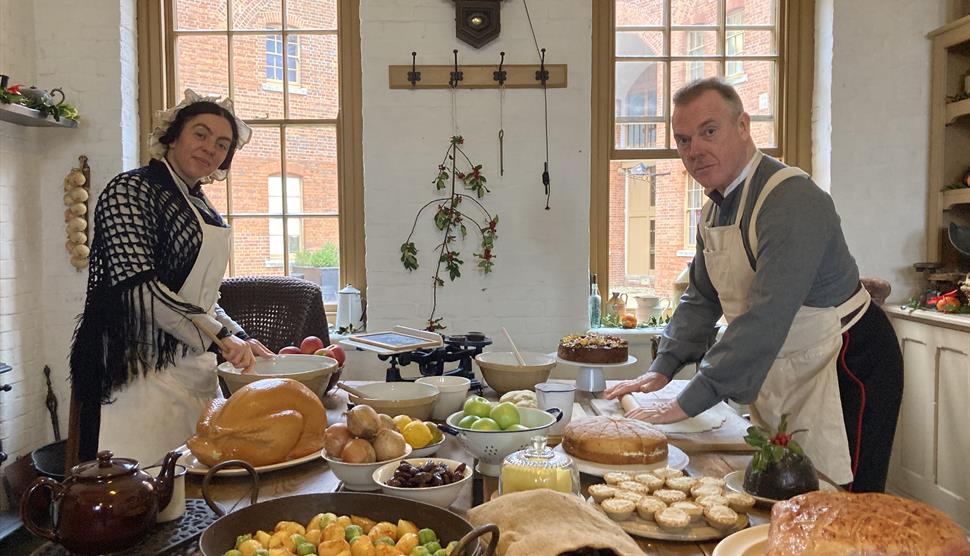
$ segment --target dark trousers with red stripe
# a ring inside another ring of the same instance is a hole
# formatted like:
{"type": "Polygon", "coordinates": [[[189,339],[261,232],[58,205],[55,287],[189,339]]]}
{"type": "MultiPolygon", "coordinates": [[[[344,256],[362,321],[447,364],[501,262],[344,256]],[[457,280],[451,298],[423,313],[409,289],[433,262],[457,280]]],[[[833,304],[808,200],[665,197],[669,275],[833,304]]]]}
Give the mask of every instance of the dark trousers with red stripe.
{"type": "Polygon", "coordinates": [[[897,338],[889,320],[881,308],[873,302],[859,321],[843,335],[843,343],[838,365],[838,375],[843,412],[855,480],[847,487],[854,492],[884,492],[890,458],[903,391],[903,370],[902,355],[897,338]]]}

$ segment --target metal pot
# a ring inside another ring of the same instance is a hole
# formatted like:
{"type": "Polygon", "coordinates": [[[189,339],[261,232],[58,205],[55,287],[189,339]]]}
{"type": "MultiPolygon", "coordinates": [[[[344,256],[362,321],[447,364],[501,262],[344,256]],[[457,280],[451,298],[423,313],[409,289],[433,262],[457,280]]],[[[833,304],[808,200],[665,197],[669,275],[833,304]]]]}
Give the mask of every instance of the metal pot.
{"type": "Polygon", "coordinates": [[[203,495],[213,511],[222,516],[204,531],[199,541],[200,550],[204,556],[220,556],[234,547],[238,536],[261,530],[271,531],[278,522],[286,520],[304,524],[320,512],[332,512],[338,515],[360,515],[374,520],[396,523],[399,518],[414,521],[419,527],[433,529],[445,543],[459,539],[459,544],[450,556],[493,556],[498,545],[499,533],[497,526],[490,524],[475,528],[466,520],[454,513],[439,507],[415,501],[379,494],[347,492],[302,494],[256,503],[257,490],[255,470],[243,461],[231,460],[213,466],[203,480],[203,495]],[[234,467],[245,467],[252,477],[251,506],[226,514],[209,496],[209,482],[221,468],[234,467]],[[483,549],[478,539],[483,533],[492,533],[487,549],[483,549]]]}

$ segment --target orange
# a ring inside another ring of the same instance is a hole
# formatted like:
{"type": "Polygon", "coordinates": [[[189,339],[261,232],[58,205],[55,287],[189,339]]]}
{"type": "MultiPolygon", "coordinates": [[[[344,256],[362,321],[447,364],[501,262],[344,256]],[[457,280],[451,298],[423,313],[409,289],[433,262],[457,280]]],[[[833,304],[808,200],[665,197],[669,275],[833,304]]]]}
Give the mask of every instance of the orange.
{"type": "Polygon", "coordinates": [[[637,317],[633,314],[629,313],[622,316],[620,321],[623,328],[630,329],[637,327],[637,317]]]}

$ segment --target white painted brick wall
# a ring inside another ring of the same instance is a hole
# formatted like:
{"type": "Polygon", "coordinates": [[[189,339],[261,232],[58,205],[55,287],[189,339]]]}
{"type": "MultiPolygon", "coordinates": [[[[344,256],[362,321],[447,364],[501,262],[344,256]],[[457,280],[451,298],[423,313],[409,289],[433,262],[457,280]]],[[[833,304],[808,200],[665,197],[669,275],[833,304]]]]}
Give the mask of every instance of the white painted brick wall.
{"type": "Polygon", "coordinates": [[[95,200],[109,178],[138,163],[137,80],[134,0],[94,0],[82,2],[39,0],[28,3],[0,0],[0,69],[19,73],[14,82],[34,83],[43,88],[63,87],[68,101],[76,105],[83,116],[80,127],[74,130],[55,128],[28,129],[0,122],[0,152],[4,158],[0,174],[0,329],[0,359],[15,367],[3,380],[14,383],[14,390],[0,401],[0,434],[6,451],[15,457],[54,439],[45,404],[46,387],[42,371],[46,363],[52,368],[52,382],[60,402],[59,412],[61,432],[66,434],[69,400],[67,355],[75,320],[83,305],[87,272],[78,272],[69,264],[63,220],[62,181],[67,172],[78,163],[78,155],[87,154],[92,171],[92,196],[95,200]]]}
{"type": "Polygon", "coordinates": [[[863,275],[881,277],[890,281],[893,288],[891,299],[904,300],[916,292],[920,280],[910,265],[925,260],[925,245],[930,65],[930,43],[925,34],[945,22],[947,2],[943,1],[912,2],[906,1],[855,0],[851,2],[834,2],[831,104],[831,193],[841,216],[845,235],[863,275]]]}
{"type": "MultiPolygon", "coordinates": [[[[499,328],[507,327],[522,349],[551,351],[563,334],[585,328],[588,266],[589,92],[591,29],[590,2],[583,0],[532,0],[529,5],[540,46],[547,48],[547,62],[568,64],[568,88],[548,90],[552,190],[551,211],[545,211],[541,176],[544,149],[541,89],[508,90],[505,102],[505,177],[498,174],[499,95],[497,90],[457,91],[459,133],[465,137],[465,151],[474,162],[483,164],[491,193],[483,200],[489,210],[500,215],[493,273],[482,276],[474,267],[473,251],[477,251],[474,233],[458,248],[465,263],[462,277],[438,290],[438,316],[445,316],[448,334],[477,329],[496,339],[494,349],[508,349],[499,328]]],[[[508,64],[537,64],[538,57],[521,2],[503,2],[501,36],[479,51],[455,39],[453,3],[440,0],[401,1],[371,0],[361,5],[365,190],[369,327],[376,330],[399,324],[421,327],[431,308],[430,284],[435,257],[430,251],[440,240],[432,223],[433,206],[422,214],[414,237],[421,267],[411,274],[401,267],[399,247],[406,237],[418,208],[437,196],[431,183],[452,134],[450,91],[444,90],[389,90],[386,66],[409,63],[411,50],[417,51],[419,64],[449,64],[457,47],[460,64],[497,64],[503,50],[508,64]]],[[[375,376],[385,365],[372,356],[375,376]]]]}

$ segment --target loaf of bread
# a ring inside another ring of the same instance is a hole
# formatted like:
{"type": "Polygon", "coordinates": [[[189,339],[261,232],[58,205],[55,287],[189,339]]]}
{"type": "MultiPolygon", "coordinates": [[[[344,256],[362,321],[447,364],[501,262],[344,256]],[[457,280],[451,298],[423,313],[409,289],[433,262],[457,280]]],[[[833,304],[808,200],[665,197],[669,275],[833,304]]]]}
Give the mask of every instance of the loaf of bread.
{"type": "Polygon", "coordinates": [[[324,435],[327,424],[326,410],[315,393],[298,381],[283,378],[259,380],[240,388],[228,399],[213,399],[198,421],[196,434],[188,440],[187,446],[201,463],[210,466],[225,460],[240,459],[258,467],[296,459],[321,450],[324,443],[324,435]]]}
{"type": "Polygon", "coordinates": [[[970,549],[965,532],[945,514],[921,502],[877,493],[854,494],[846,492],[810,492],[773,505],[766,556],[830,556],[834,555],[883,556],[969,556],[970,549]]]}
{"type": "Polygon", "coordinates": [[[574,420],[567,425],[563,434],[563,449],[569,454],[586,461],[615,465],[636,464],[650,464],[665,461],[667,457],[667,445],[666,436],[659,429],[645,422],[633,419],[598,416],[574,420]]]}

